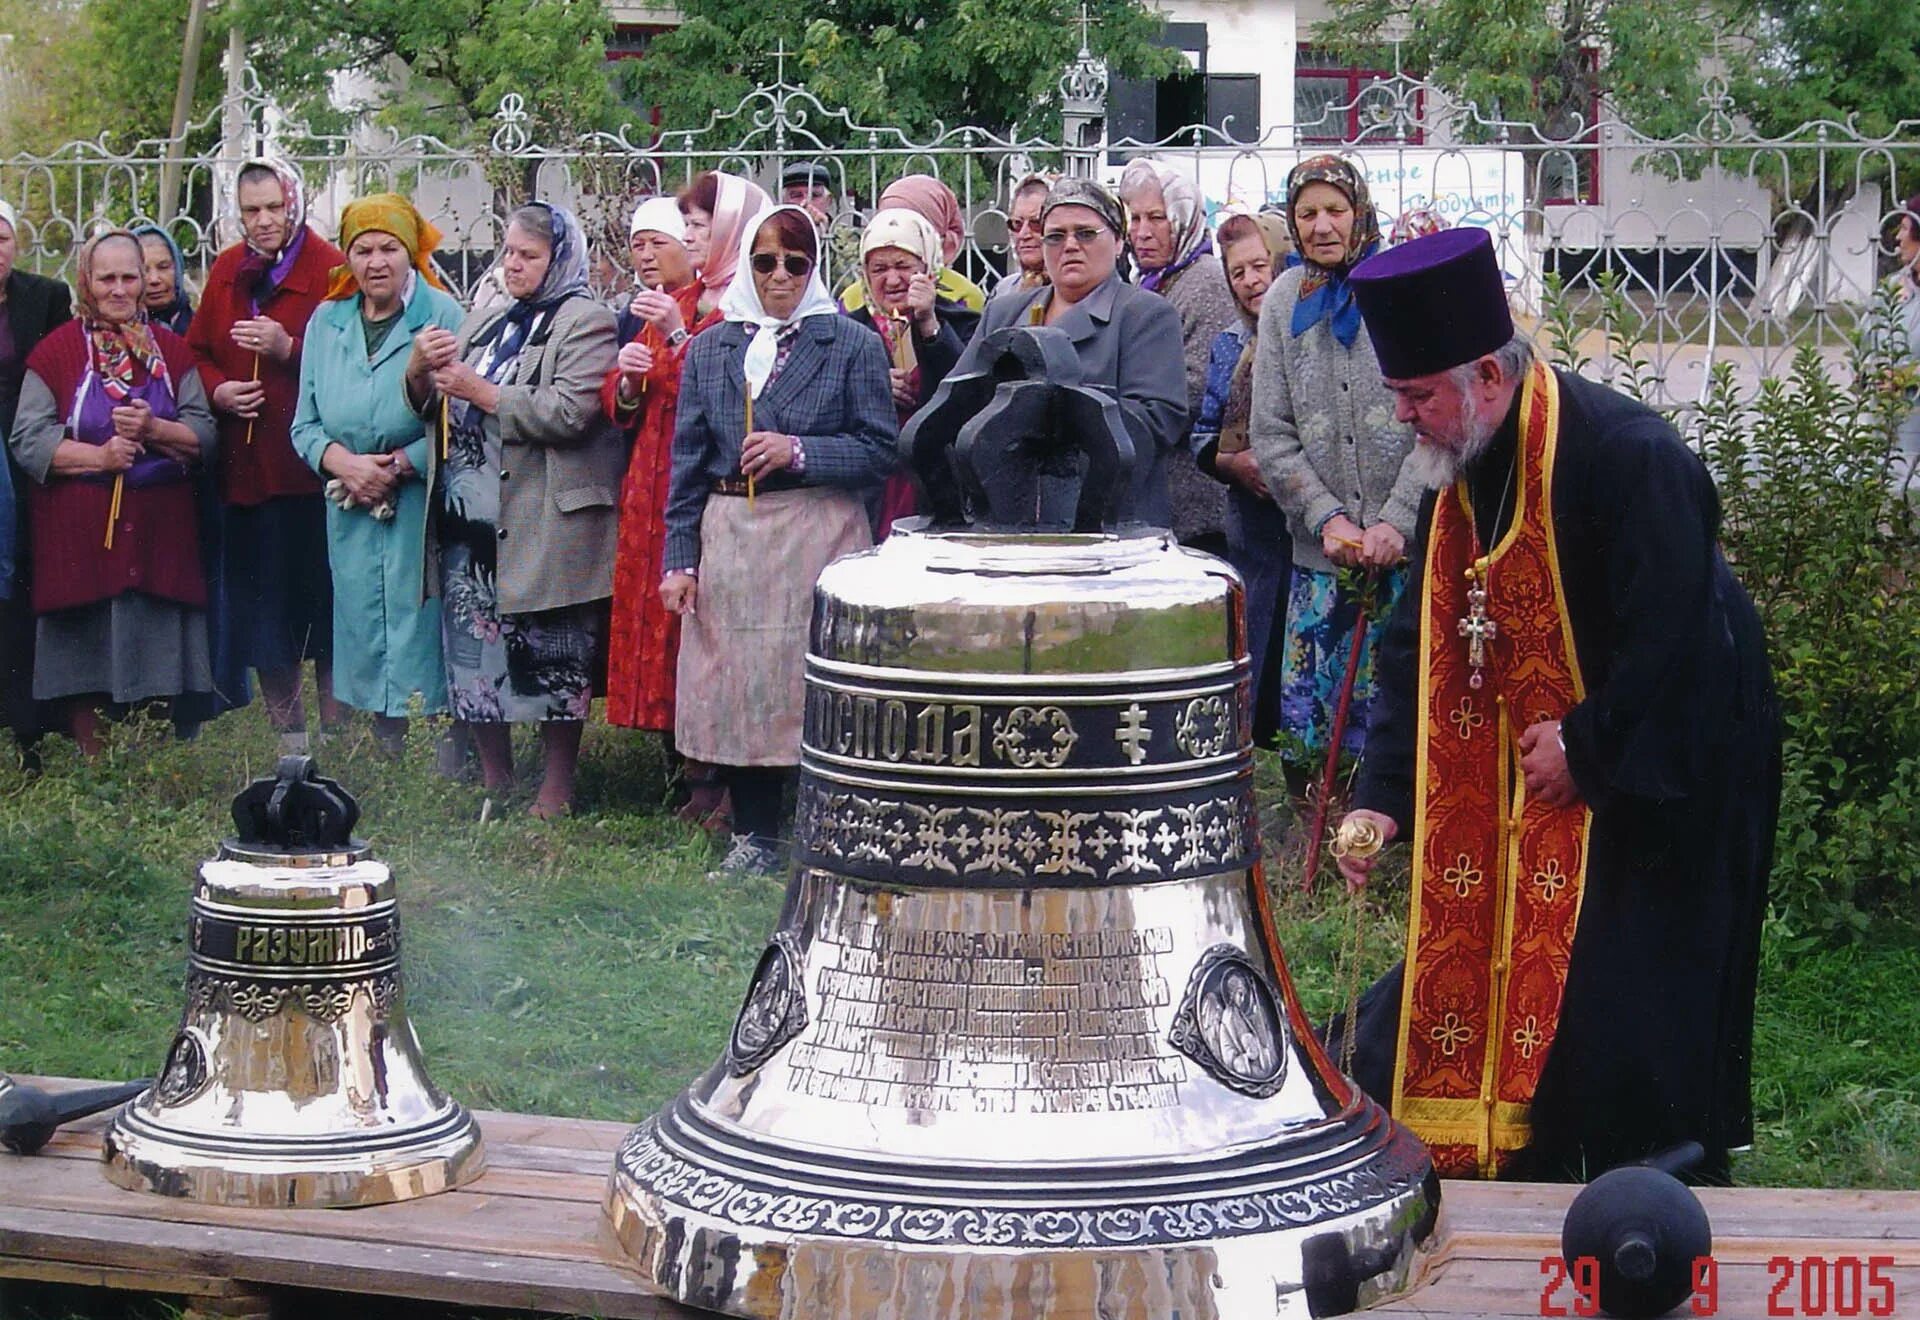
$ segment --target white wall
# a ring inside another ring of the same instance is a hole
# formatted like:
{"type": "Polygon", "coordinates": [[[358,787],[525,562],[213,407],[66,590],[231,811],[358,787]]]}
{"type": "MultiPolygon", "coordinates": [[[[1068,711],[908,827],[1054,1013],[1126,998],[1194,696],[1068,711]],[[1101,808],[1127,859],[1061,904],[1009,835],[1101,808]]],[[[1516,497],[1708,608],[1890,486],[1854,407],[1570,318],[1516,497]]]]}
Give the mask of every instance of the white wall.
{"type": "Polygon", "coordinates": [[[1159,11],[1169,21],[1202,22],[1207,25],[1209,74],[1256,74],[1260,76],[1261,128],[1263,134],[1277,125],[1290,125],[1293,119],[1293,75],[1296,45],[1295,0],[1167,0],[1159,11]]]}

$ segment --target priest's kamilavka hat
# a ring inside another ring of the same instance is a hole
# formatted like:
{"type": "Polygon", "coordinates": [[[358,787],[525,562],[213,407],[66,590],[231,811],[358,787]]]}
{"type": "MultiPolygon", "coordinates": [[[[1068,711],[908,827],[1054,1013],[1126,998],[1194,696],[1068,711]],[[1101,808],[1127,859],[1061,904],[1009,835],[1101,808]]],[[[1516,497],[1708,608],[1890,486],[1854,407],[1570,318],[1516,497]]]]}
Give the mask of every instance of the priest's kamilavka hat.
{"type": "Polygon", "coordinates": [[[1498,349],[1513,337],[1514,328],[1503,279],[1488,230],[1461,226],[1383,250],[1358,264],[1348,276],[1383,375],[1391,379],[1410,379],[1434,374],[1475,360],[1498,349]]]}

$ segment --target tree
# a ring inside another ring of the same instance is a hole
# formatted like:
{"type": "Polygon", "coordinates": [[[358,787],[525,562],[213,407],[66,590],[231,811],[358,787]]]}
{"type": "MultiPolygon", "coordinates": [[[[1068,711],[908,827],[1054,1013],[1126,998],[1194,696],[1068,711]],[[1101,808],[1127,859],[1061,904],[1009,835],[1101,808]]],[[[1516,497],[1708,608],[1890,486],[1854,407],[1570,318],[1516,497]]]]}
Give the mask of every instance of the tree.
{"type": "MultiPolygon", "coordinates": [[[[44,0],[0,0],[0,29],[14,37],[6,53],[10,76],[3,135],[8,151],[47,152],[72,139],[95,139],[105,132],[123,146],[144,138],[163,138],[168,135],[187,8],[186,0],[87,0],[83,3],[48,3],[44,0]]],[[[203,57],[195,115],[209,111],[219,98],[218,41],[210,41],[203,57]]]]}
{"type": "Polygon", "coordinates": [[[1886,136],[1907,120],[1907,139],[1916,136],[1912,126],[1920,123],[1920,6],[1876,0],[1744,0],[1739,11],[1740,22],[1753,35],[1753,57],[1745,62],[1732,83],[1736,102],[1759,132],[1782,136],[1810,121],[1854,118],[1864,136],[1886,136]]]}
{"type": "Polygon", "coordinates": [[[553,143],[583,131],[614,128],[634,118],[619,99],[606,69],[605,42],[612,23],[599,0],[307,0],[239,0],[226,8],[226,18],[247,34],[252,58],[263,84],[277,100],[294,102],[315,122],[326,121],[327,95],[340,71],[360,72],[377,80],[382,87],[377,116],[388,126],[402,132],[428,132],[456,144],[473,142],[490,132],[489,121],[506,92],[518,92],[524,99],[534,139],[553,143]]]}
{"type": "Polygon", "coordinates": [[[1545,126],[1545,136],[1570,137],[1569,125],[1591,125],[1597,100],[1608,98],[1627,121],[1652,136],[1680,135],[1692,129],[1700,118],[1703,63],[1727,31],[1724,12],[1710,5],[1662,0],[1332,0],[1333,17],[1316,32],[1316,39],[1345,53],[1375,52],[1389,36],[1399,36],[1403,64],[1476,105],[1483,115],[1545,126]]]}
{"type": "MultiPolygon", "coordinates": [[[[857,123],[896,127],[911,136],[925,136],[941,126],[973,125],[1000,132],[1016,125],[1027,133],[1052,135],[1058,129],[1055,83],[1080,46],[1079,6],[1070,0],[864,0],[683,0],[681,27],[657,38],[634,76],[639,99],[658,108],[665,128],[699,128],[713,111],[731,109],[755,86],[773,80],[776,48],[785,46],[790,80],[801,80],[825,105],[845,108],[857,123]]],[[[1097,0],[1089,6],[1091,44],[1119,73],[1153,77],[1172,71],[1174,57],[1151,44],[1162,20],[1139,0],[1097,0]]]]}

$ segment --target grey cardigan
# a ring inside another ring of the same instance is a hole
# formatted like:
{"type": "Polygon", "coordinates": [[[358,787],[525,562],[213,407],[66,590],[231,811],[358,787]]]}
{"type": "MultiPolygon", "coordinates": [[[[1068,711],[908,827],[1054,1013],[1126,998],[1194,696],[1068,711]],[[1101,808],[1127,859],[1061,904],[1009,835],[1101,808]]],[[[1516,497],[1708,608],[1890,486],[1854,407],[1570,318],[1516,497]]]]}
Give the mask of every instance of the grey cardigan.
{"type": "MultiPolygon", "coordinates": [[[[610,597],[617,538],[617,505],[627,454],[620,430],[603,414],[599,390],[618,352],[614,313],[594,299],[579,295],[558,306],[545,342],[522,353],[508,380],[501,382],[498,413],[484,418],[484,426],[498,429],[502,443],[497,598],[501,613],[519,614],[554,609],[610,597]]],[[[469,314],[457,332],[463,360],[475,339],[507,310],[499,305],[469,314]]],[[[433,391],[419,409],[424,417],[437,417],[439,396],[433,391]]],[[[436,573],[438,555],[430,552],[428,574],[436,573]]],[[[437,466],[437,446],[428,447],[432,462],[437,466]]]]}
{"type": "MultiPolygon", "coordinates": [[[[1198,418],[1205,391],[1211,347],[1221,331],[1240,324],[1241,315],[1229,287],[1223,265],[1216,255],[1210,253],[1202,255],[1158,291],[1179,314],[1182,334],[1182,355],[1190,417],[1198,418]]],[[[1224,532],[1227,486],[1199,469],[1190,444],[1185,444],[1169,458],[1169,481],[1173,532],[1182,539],[1224,532]]]]}
{"type": "Polygon", "coordinates": [[[1343,512],[1363,528],[1385,520],[1411,542],[1424,489],[1406,465],[1414,444],[1412,428],[1396,421],[1394,396],[1384,387],[1369,335],[1361,332],[1351,349],[1341,347],[1324,320],[1296,338],[1290,327],[1306,268],[1285,270],[1263,301],[1255,351],[1250,446],[1277,504],[1287,516],[1294,537],[1294,564],[1316,571],[1331,572],[1335,566],[1325,557],[1318,529],[1333,514],[1343,512]]]}

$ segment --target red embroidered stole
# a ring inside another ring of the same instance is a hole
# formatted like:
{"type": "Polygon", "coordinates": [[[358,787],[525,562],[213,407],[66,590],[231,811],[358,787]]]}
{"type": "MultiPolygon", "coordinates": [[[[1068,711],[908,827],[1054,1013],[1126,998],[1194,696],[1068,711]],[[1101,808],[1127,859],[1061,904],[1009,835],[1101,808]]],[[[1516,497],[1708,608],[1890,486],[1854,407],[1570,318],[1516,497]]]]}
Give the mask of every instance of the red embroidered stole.
{"type": "Polygon", "coordinates": [[[1530,1104],[1557,1027],[1585,876],[1591,815],[1582,803],[1563,809],[1528,800],[1519,767],[1518,737],[1537,721],[1560,719],[1585,693],[1566,608],[1550,511],[1559,418],[1558,379],[1536,361],[1522,387],[1513,524],[1491,554],[1476,560],[1470,500],[1463,480],[1435,501],[1421,594],[1419,702],[1424,718],[1418,744],[1411,911],[1392,1110],[1431,1147],[1438,1170],[1446,1176],[1495,1177],[1531,1139],[1530,1104]],[[1488,574],[1488,613],[1499,629],[1488,645],[1483,687],[1471,688],[1467,640],[1460,634],[1471,574],[1488,574]]]}

